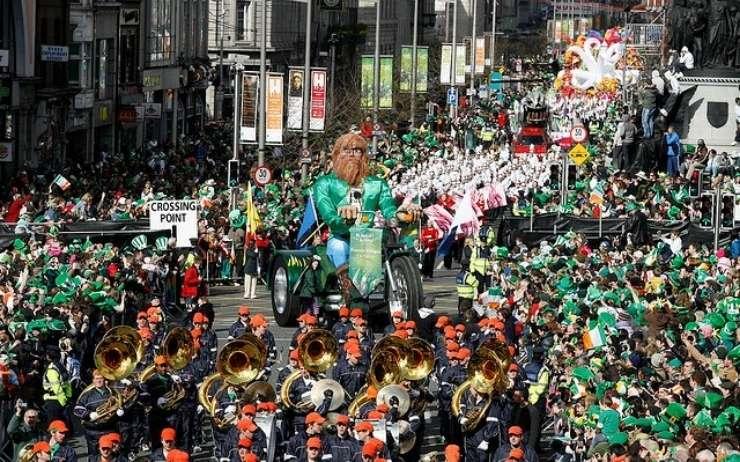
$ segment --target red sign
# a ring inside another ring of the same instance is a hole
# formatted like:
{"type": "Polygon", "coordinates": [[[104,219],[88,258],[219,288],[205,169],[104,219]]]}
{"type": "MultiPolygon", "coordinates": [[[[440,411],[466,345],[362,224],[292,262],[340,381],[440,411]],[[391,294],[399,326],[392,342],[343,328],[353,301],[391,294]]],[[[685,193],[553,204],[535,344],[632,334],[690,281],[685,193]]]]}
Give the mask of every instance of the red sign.
{"type": "Polygon", "coordinates": [[[118,119],[120,123],[136,123],[137,119],[137,112],[135,107],[131,106],[122,106],[124,107],[119,107],[118,112],[118,119]]]}
{"type": "Polygon", "coordinates": [[[309,129],[312,131],[322,131],[325,129],[326,107],[326,70],[311,70],[311,89],[309,129]]]}

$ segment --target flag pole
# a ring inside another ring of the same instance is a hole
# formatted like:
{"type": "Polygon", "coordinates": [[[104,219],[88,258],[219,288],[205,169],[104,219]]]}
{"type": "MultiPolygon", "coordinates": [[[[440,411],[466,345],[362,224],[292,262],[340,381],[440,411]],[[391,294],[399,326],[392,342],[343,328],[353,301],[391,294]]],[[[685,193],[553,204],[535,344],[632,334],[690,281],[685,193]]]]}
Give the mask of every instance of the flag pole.
{"type": "Polygon", "coordinates": [[[310,233],[307,237],[301,244],[299,247],[301,247],[305,246],[307,242],[315,236],[317,232],[321,230],[324,227],[325,223],[320,223],[314,231],[310,233]]]}

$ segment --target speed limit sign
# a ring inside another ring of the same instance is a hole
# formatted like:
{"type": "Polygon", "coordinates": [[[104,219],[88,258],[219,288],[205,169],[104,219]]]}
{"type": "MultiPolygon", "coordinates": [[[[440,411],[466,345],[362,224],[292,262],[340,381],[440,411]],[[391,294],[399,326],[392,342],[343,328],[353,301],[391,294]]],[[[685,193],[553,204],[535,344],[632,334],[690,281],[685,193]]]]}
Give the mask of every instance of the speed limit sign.
{"type": "Polygon", "coordinates": [[[270,168],[266,166],[257,167],[254,171],[254,178],[255,182],[258,186],[263,187],[271,181],[272,177],[272,172],[270,168]]]}
{"type": "Polygon", "coordinates": [[[577,125],[572,128],[570,134],[571,134],[571,138],[574,143],[583,143],[588,138],[588,133],[584,125],[577,125]]]}

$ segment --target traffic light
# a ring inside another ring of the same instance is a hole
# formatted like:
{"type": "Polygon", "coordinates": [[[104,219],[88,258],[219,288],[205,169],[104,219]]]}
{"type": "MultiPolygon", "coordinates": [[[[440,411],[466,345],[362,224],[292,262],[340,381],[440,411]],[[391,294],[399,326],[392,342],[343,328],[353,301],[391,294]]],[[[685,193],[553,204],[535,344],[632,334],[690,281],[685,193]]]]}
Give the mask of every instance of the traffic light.
{"type": "Polygon", "coordinates": [[[228,188],[234,188],[238,187],[239,183],[239,160],[229,160],[228,164],[227,175],[228,188]]]}

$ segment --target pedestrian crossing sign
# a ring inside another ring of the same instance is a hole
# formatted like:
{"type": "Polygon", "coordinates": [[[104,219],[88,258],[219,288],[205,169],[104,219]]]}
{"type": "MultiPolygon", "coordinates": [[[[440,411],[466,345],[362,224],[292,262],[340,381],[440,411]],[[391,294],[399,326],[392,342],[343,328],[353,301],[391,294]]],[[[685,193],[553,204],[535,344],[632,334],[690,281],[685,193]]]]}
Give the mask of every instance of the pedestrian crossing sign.
{"type": "Polygon", "coordinates": [[[589,160],[590,154],[586,148],[582,144],[578,143],[569,151],[569,158],[575,165],[580,166],[589,160]]]}

